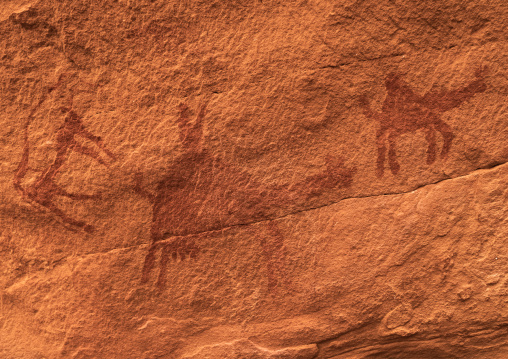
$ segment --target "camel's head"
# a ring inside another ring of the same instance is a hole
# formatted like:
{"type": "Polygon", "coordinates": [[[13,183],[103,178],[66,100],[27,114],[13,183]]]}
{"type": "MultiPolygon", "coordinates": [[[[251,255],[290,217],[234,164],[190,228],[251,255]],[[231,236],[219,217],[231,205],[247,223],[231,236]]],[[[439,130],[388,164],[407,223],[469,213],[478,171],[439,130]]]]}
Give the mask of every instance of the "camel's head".
{"type": "Polygon", "coordinates": [[[182,112],[187,112],[189,108],[188,107],[185,103],[181,102],[178,106],[179,111],[182,112]]]}
{"type": "Polygon", "coordinates": [[[385,80],[386,87],[389,88],[397,87],[400,83],[401,77],[400,75],[394,72],[392,72],[388,74],[385,80]]]}

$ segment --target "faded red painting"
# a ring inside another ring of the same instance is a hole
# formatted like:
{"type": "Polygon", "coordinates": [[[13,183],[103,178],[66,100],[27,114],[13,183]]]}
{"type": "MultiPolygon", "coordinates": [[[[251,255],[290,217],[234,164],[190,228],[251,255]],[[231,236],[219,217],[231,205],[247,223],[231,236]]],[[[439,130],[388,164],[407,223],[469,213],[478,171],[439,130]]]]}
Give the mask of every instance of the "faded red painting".
{"type": "Polygon", "coordinates": [[[183,102],[179,107],[178,122],[182,153],[156,187],[153,193],[143,188],[143,175],[137,174],[135,191],[151,201],[153,210],[151,230],[151,243],[146,257],[142,274],[142,281],[147,283],[159,257],[160,264],[157,284],[160,289],[165,286],[165,273],[169,260],[196,256],[200,250],[199,238],[207,233],[238,225],[266,221],[266,238],[261,241],[260,247],[266,261],[269,290],[275,291],[279,283],[278,276],[284,275],[285,248],[282,234],[273,220],[275,209],[291,207],[321,193],[326,189],[350,187],[356,169],[345,166],[343,160],[332,156],[326,157],[326,167],[321,173],[307,177],[304,181],[283,186],[261,184],[247,173],[236,168],[210,153],[203,144],[203,121],[206,114],[206,104],[201,106],[195,120],[191,121],[189,108],[183,102]]]}
{"type": "Polygon", "coordinates": [[[56,152],[50,165],[41,172],[31,184],[24,185],[23,180],[29,171],[33,170],[29,166],[30,156],[29,127],[37,111],[47,98],[47,96],[61,84],[63,77],[62,75],[56,85],[46,89],[42,97],[30,113],[24,127],[23,148],[22,157],[17,168],[13,182],[16,190],[27,200],[34,205],[42,206],[56,215],[65,223],[73,227],[80,228],[89,233],[93,232],[94,226],[73,218],[55,204],[56,197],[61,196],[67,197],[73,200],[82,200],[98,198],[99,194],[92,194],[70,193],[57,184],[57,178],[59,173],[65,165],[70,153],[75,152],[92,158],[105,166],[110,166],[100,155],[100,151],[106,154],[110,159],[115,160],[115,155],[106,148],[101,138],[90,133],[85,127],[82,119],[72,108],[72,104],[67,107],[61,107],[60,110],[65,116],[62,124],[57,131],[55,145],[56,152]],[[78,136],[88,141],[94,146],[86,146],[77,141],[78,136]]]}
{"type": "Polygon", "coordinates": [[[400,165],[397,160],[396,149],[396,142],[398,137],[403,134],[422,130],[425,134],[428,145],[427,152],[427,164],[435,163],[437,150],[436,133],[440,133],[443,139],[443,144],[440,155],[444,160],[449,152],[454,136],[451,127],[440,118],[443,113],[457,107],[465,101],[471,98],[476,94],[486,90],[485,80],[486,68],[481,68],[476,71],[476,80],[459,89],[439,92],[429,92],[422,96],[416,94],[406,82],[397,73],[392,73],[387,76],[385,81],[386,91],[386,96],[380,113],[372,110],[365,96],[361,98],[361,102],[365,116],[379,122],[380,126],[376,135],[378,154],[376,171],[377,177],[382,177],[384,172],[387,148],[388,143],[388,163],[392,174],[396,175],[400,169],[400,165]]]}

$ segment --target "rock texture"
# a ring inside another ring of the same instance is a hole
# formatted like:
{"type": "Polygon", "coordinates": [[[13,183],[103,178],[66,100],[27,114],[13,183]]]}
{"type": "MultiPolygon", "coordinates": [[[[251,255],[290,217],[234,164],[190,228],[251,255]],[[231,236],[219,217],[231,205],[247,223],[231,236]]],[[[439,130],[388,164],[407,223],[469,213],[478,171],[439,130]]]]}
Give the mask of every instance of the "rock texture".
{"type": "Polygon", "coordinates": [[[142,0],[5,0],[0,7],[0,345],[0,358],[188,358],[310,359],[319,358],[508,358],[508,115],[507,5],[505,1],[321,0],[258,1],[142,0]]]}

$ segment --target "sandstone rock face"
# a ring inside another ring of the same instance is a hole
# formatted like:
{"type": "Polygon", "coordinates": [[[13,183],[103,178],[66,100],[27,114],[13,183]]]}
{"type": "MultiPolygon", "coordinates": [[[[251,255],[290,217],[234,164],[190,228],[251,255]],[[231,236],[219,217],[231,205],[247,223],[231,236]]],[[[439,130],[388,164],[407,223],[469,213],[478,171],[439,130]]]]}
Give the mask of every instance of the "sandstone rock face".
{"type": "Polygon", "coordinates": [[[0,358],[193,358],[305,359],[319,358],[508,358],[508,112],[507,6],[505,1],[315,0],[280,1],[118,0],[5,0],[0,7],[0,224],[0,358]]]}

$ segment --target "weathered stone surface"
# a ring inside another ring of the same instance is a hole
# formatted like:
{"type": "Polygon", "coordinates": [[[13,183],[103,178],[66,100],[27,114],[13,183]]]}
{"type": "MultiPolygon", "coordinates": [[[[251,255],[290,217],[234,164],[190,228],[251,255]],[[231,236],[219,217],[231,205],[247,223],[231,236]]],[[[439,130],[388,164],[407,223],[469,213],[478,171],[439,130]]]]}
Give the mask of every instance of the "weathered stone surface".
{"type": "Polygon", "coordinates": [[[307,345],[298,347],[286,348],[280,350],[272,351],[260,348],[248,340],[240,340],[230,343],[223,343],[204,347],[199,349],[195,354],[185,355],[181,358],[193,359],[202,358],[247,358],[254,359],[269,358],[286,359],[310,359],[315,357],[318,352],[317,345],[307,345]]]}
{"type": "Polygon", "coordinates": [[[507,6],[504,1],[219,1],[174,1],[8,0],[0,7],[0,264],[0,358],[506,358],[508,354],[508,219],[507,6]]]}

